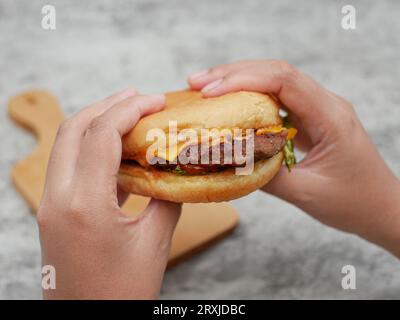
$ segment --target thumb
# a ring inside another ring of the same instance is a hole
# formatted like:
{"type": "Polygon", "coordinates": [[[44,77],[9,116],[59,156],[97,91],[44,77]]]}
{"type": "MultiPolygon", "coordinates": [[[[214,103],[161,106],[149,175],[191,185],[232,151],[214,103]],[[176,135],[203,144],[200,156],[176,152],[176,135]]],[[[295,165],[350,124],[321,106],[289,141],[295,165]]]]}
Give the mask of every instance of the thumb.
{"type": "Polygon", "coordinates": [[[141,228],[143,232],[141,232],[141,240],[146,241],[144,242],[159,253],[159,250],[164,251],[168,254],[173,234],[180,217],[181,211],[181,204],[161,200],[151,199],[143,214],[141,221],[141,228]]]}

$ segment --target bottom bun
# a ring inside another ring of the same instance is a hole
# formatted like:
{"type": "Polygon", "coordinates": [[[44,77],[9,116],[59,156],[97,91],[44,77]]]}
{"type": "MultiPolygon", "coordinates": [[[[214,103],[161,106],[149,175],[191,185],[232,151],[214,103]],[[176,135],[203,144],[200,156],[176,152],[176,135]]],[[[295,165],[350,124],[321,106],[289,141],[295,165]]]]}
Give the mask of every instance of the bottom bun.
{"type": "Polygon", "coordinates": [[[272,158],[255,162],[254,169],[252,175],[235,175],[235,170],[234,168],[211,174],[186,176],[164,171],[154,169],[148,170],[138,165],[125,164],[121,164],[119,175],[119,185],[125,191],[144,196],[181,203],[193,203],[218,202],[232,200],[246,195],[258,189],[270,181],[279,170],[282,164],[283,158],[282,151],[272,158]]]}

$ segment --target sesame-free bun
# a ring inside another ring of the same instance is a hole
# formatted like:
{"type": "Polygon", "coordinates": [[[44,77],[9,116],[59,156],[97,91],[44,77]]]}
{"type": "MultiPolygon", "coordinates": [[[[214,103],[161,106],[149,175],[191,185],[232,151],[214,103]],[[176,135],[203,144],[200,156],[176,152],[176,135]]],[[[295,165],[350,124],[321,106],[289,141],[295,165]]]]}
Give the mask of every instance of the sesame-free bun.
{"type": "MultiPolygon", "coordinates": [[[[122,151],[123,159],[132,159],[142,163],[146,150],[154,142],[145,140],[148,130],[158,128],[167,131],[170,121],[176,121],[178,129],[191,128],[195,129],[210,128],[233,128],[254,129],[267,127],[281,124],[278,105],[274,99],[267,95],[259,93],[241,91],[214,98],[203,98],[201,93],[196,91],[181,91],[166,94],[166,107],[160,112],[142,118],[131,132],[123,137],[122,151]]],[[[283,155],[282,151],[271,158],[255,162],[252,174],[248,175],[236,175],[234,167],[218,172],[212,172],[201,175],[182,175],[149,167],[145,167],[133,162],[122,162],[119,173],[119,183],[122,189],[129,192],[159,199],[182,203],[217,202],[230,200],[244,196],[258,189],[270,181],[280,168],[283,160],[283,155]]]]}
{"type": "Polygon", "coordinates": [[[199,130],[203,128],[211,129],[214,128],[236,128],[251,129],[267,127],[280,124],[282,123],[279,113],[279,109],[275,100],[268,95],[259,93],[240,91],[213,98],[203,98],[201,92],[185,90],[181,91],[166,93],[166,106],[162,111],[145,117],[140,120],[131,132],[124,136],[123,141],[123,157],[132,159],[139,153],[143,154],[143,150],[146,150],[154,141],[146,141],[146,135],[149,130],[157,128],[167,132],[169,121],[176,121],[179,129],[189,128],[199,130]]]}

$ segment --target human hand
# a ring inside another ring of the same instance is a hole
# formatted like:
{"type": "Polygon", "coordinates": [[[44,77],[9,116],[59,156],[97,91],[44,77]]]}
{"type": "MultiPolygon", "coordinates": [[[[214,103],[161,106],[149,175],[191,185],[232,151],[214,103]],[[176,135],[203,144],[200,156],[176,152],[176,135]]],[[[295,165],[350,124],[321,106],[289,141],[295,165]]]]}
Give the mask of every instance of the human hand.
{"type": "Polygon", "coordinates": [[[298,130],[298,134],[295,139],[295,145],[306,152],[306,157],[289,172],[284,167],[277,175],[263,190],[292,203],[322,222],[339,229],[357,234],[390,250],[400,257],[400,183],[384,162],[363,128],[352,106],[349,102],[324,88],[307,76],[303,74],[287,63],[281,61],[263,60],[261,61],[244,61],[226,65],[222,65],[191,75],[188,80],[192,89],[202,90],[204,97],[214,97],[230,92],[242,90],[270,93],[276,96],[287,109],[291,121],[298,130]]]}
{"type": "Polygon", "coordinates": [[[122,213],[120,206],[127,195],[120,191],[117,185],[117,175],[121,159],[121,137],[133,128],[140,118],[163,108],[166,98],[162,95],[137,95],[134,90],[128,89],[84,109],[67,121],[60,127],[53,147],[48,166],[45,188],[37,216],[41,240],[43,264],[55,266],[56,272],[56,290],[44,290],[44,297],[56,299],[112,299],[157,298],[168,258],[172,235],[180,215],[180,205],[153,199],[139,218],[131,218],[122,213]]]}

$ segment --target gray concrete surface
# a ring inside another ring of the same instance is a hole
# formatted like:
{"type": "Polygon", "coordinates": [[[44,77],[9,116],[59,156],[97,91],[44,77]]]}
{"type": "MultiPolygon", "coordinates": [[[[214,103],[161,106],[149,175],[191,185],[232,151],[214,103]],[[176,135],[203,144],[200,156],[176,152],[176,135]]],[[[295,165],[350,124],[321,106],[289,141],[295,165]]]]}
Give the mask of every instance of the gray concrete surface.
{"type": "MultiPolygon", "coordinates": [[[[24,202],[11,185],[9,176],[10,166],[34,149],[35,139],[8,120],[5,107],[10,96],[27,89],[44,87],[58,96],[66,113],[71,114],[87,104],[122,88],[133,85],[145,92],[160,92],[184,87],[187,73],[213,65],[241,59],[272,57],[289,61],[334,91],[346,97],[353,102],[362,121],[389,165],[400,176],[400,144],[400,40],[400,1],[286,1],[211,1],[58,1],[0,0],[0,171],[0,299],[40,299],[40,251],[35,221],[24,202]],[[357,30],[345,31],[340,27],[341,8],[347,2],[357,8],[357,30]],[[41,7],[49,2],[57,8],[57,31],[41,30],[41,7]]],[[[167,272],[161,298],[400,298],[400,262],[384,251],[358,238],[323,226],[292,206],[270,196],[257,192],[232,203],[240,213],[241,223],[233,235],[209,250],[167,272]],[[351,264],[357,268],[357,291],[341,290],[341,266],[351,264]]]]}

